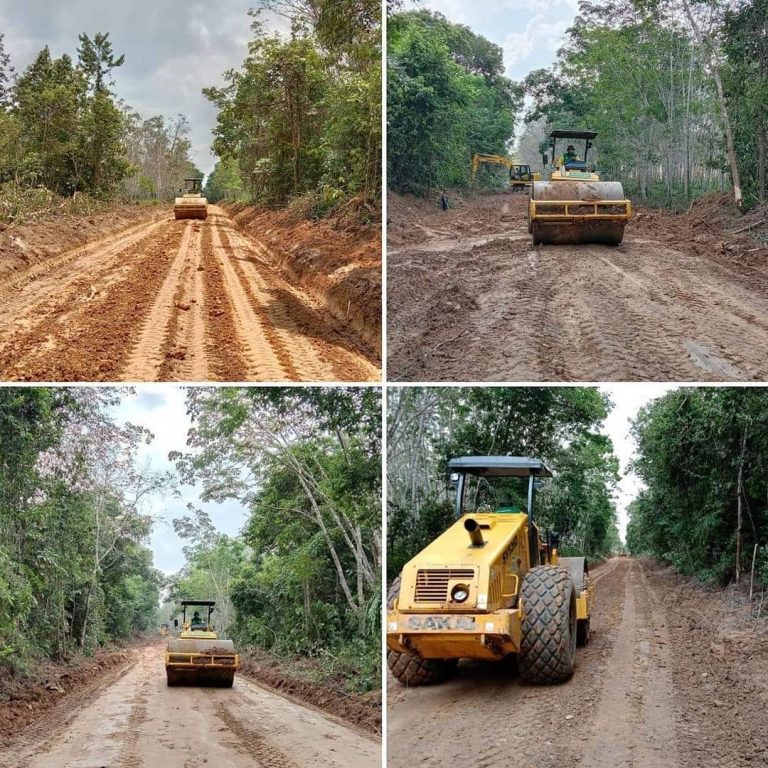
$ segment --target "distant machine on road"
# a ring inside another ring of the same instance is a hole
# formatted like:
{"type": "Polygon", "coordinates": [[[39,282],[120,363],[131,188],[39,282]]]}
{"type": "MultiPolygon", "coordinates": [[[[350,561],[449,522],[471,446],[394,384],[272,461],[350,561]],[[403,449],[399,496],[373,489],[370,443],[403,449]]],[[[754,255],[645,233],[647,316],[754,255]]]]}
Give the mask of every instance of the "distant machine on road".
{"type": "Polygon", "coordinates": [[[476,180],[477,173],[481,164],[492,164],[501,165],[507,168],[509,173],[509,186],[513,192],[518,191],[525,191],[529,190],[533,182],[542,180],[540,172],[532,172],[530,165],[524,164],[518,164],[506,156],[489,154],[475,153],[472,159],[471,180],[473,184],[476,180]]]}
{"type": "Polygon", "coordinates": [[[202,196],[202,180],[199,178],[189,178],[184,180],[185,190],[183,196],[175,198],[174,211],[175,220],[186,219],[198,219],[205,220],[207,217],[207,199],[202,196]]]}

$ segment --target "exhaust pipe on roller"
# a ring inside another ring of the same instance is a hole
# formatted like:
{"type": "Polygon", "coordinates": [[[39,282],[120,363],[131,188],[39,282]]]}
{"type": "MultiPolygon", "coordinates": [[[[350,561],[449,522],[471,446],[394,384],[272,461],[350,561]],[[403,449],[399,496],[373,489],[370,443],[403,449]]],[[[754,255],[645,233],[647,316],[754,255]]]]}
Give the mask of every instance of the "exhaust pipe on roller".
{"type": "Polygon", "coordinates": [[[485,542],[481,533],[480,526],[477,521],[471,518],[469,518],[464,521],[464,526],[468,533],[473,547],[480,547],[484,546],[485,542]]]}

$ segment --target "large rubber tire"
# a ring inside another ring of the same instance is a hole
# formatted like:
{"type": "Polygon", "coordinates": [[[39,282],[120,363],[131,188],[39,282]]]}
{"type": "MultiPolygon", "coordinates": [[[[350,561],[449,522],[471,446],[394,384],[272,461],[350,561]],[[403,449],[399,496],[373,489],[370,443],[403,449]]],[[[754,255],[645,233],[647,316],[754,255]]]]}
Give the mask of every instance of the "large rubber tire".
{"type": "MultiPolygon", "coordinates": [[[[452,676],[456,669],[458,660],[444,660],[424,659],[417,655],[388,649],[387,654],[387,663],[391,673],[402,684],[413,687],[440,683],[452,676]]],[[[399,593],[401,580],[399,575],[393,581],[389,588],[387,598],[387,606],[391,611],[399,593]]]]}
{"type": "Polygon", "coordinates": [[[457,668],[458,659],[424,659],[415,654],[402,653],[389,649],[387,656],[387,664],[392,675],[402,684],[412,687],[442,683],[451,677],[457,668]]]}
{"type": "Polygon", "coordinates": [[[574,670],[577,638],[576,591],[570,574],[565,569],[549,566],[537,566],[529,570],[523,579],[521,593],[523,614],[521,647],[519,656],[521,680],[536,684],[551,684],[563,682],[571,677],[574,670]]]}

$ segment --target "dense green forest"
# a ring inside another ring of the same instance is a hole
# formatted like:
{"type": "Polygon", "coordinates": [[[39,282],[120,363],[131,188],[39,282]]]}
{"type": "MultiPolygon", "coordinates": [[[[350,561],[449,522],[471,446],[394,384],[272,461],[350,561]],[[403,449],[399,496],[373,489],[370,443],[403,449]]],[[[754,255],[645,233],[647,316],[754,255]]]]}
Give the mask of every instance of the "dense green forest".
{"type": "Polygon", "coordinates": [[[216,599],[216,624],[244,652],[258,648],[284,660],[312,659],[318,677],[343,681],[353,691],[380,687],[381,485],[381,397],[378,389],[297,388],[191,389],[187,398],[191,424],[186,451],[172,454],[177,472],[156,473],[138,461],[138,449],[153,438],[145,429],[114,421],[114,408],[130,391],[123,389],[0,388],[0,663],[25,670],[34,658],[64,659],[154,629],[178,614],[178,599],[216,599]],[[169,578],[155,570],[147,543],[156,519],[149,514],[159,496],[173,495],[193,484],[201,502],[238,501],[250,514],[240,535],[221,534],[204,510],[190,503],[189,513],[171,522],[184,543],[185,568],[169,578]]]}
{"type": "Polygon", "coordinates": [[[632,553],[650,554],[668,561],[681,571],[720,584],[751,581],[753,561],[755,568],[755,583],[768,584],[768,394],[765,388],[682,388],[652,402],[639,413],[633,427],[638,446],[634,469],[647,488],[631,503],[627,542],[632,553]]]}
{"type": "Polygon", "coordinates": [[[378,390],[367,388],[192,389],[188,396],[188,409],[193,419],[188,453],[176,455],[180,478],[201,487],[203,501],[237,500],[251,511],[241,537],[231,538],[216,532],[204,512],[195,510],[174,525],[186,542],[187,567],[172,581],[171,597],[210,595],[218,604],[218,622],[240,648],[257,647],[284,658],[307,657],[317,659],[320,674],[344,679],[352,690],[380,688],[381,488],[381,397],[378,390]]]}
{"type": "Polygon", "coordinates": [[[446,469],[448,458],[463,455],[524,455],[540,458],[552,469],[555,477],[546,483],[537,496],[538,519],[542,525],[560,533],[562,551],[598,556],[617,550],[619,542],[613,496],[619,469],[610,440],[598,431],[612,404],[596,388],[496,388],[417,388],[390,388],[387,431],[388,579],[394,578],[406,562],[453,521],[454,507],[446,469]]]}
{"type": "Polygon", "coordinates": [[[465,184],[469,181],[471,156],[473,152],[506,154],[506,146],[514,132],[516,114],[522,106],[523,88],[505,77],[501,48],[462,25],[452,24],[441,14],[423,10],[392,14],[388,23],[387,133],[388,147],[388,185],[395,190],[422,194],[431,188],[465,184]]]}
{"type": "Polygon", "coordinates": [[[265,6],[290,19],[291,35],[287,37],[268,31],[259,14],[254,12],[249,53],[240,70],[227,71],[225,87],[204,89],[204,93],[219,109],[213,149],[220,159],[208,181],[206,192],[213,200],[244,195],[258,202],[278,206],[290,203],[303,215],[320,216],[352,200],[362,209],[381,198],[381,41],[380,4],[374,0],[274,0],[265,6]]]}
{"type": "Polygon", "coordinates": [[[526,123],[515,152],[518,160],[540,170],[546,134],[553,128],[593,129],[599,133],[594,159],[604,178],[622,181],[627,192],[640,201],[677,208],[705,192],[729,188],[737,204],[749,209],[766,198],[766,115],[768,111],[768,5],[765,0],[701,0],[614,0],[600,4],[583,0],[551,67],[530,72],[522,83],[503,85],[512,98],[495,106],[503,113],[486,119],[487,92],[469,87],[473,73],[482,73],[491,88],[503,70],[499,49],[465,29],[426,11],[393,14],[390,23],[389,104],[389,179],[394,190],[420,192],[445,185],[466,183],[472,152],[504,153],[511,146],[516,122],[526,123]],[[465,46],[471,41],[488,55],[495,50],[494,69],[467,58],[465,46]],[[488,132],[474,130],[474,115],[488,132]],[[527,98],[525,110],[520,103],[523,92],[527,98]]]}
{"type": "Polygon", "coordinates": [[[67,200],[83,196],[104,200],[116,196],[141,200],[170,199],[182,185],[184,176],[201,176],[190,160],[189,125],[183,116],[168,120],[162,117],[144,118],[115,96],[113,74],[124,62],[125,56],[115,55],[108,33],[78,36],[77,60],[64,53],[57,59],[46,46],[23,72],[17,73],[4,47],[4,38],[0,32],[0,219],[12,222],[49,209],[63,197],[67,200]]]}
{"type": "Polygon", "coordinates": [[[128,637],[155,626],[161,575],[153,567],[151,554],[145,545],[152,525],[142,503],[148,494],[168,488],[169,477],[138,468],[135,460],[140,444],[152,438],[144,429],[115,423],[108,411],[118,401],[115,392],[107,389],[15,388],[0,388],[0,662],[24,670],[33,657],[64,658],[77,653],[90,652],[99,644],[128,637]]]}

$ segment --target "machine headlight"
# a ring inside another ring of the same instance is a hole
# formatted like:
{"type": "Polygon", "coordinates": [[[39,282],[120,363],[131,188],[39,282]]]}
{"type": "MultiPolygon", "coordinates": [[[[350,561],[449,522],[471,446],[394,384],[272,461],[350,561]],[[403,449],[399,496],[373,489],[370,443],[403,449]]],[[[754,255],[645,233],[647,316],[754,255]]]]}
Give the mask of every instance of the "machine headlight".
{"type": "Polygon", "coordinates": [[[452,588],[451,593],[451,597],[452,601],[459,603],[463,603],[468,599],[469,595],[469,587],[465,585],[461,584],[457,584],[452,588]]]}

